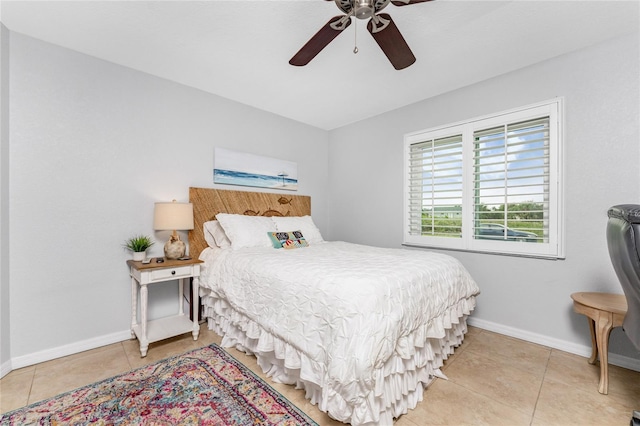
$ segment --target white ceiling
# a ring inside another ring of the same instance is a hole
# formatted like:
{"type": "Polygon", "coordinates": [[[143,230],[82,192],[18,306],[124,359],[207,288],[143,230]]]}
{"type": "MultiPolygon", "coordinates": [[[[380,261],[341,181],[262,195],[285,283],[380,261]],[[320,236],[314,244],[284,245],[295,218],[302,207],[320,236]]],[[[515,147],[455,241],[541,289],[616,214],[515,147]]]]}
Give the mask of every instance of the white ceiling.
{"type": "Polygon", "coordinates": [[[366,20],[351,25],[305,67],[291,67],[287,61],[332,17],[340,14],[334,2],[318,0],[202,1],[0,1],[0,20],[11,30],[212,93],[314,126],[329,130],[443,93],[611,38],[639,31],[639,0],[615,1],[574,0],[570,1],[479,1],[439,0],[402,7],[390,5],[385,9],[393,18],[417,59],[415,64],[400,72],[393,68],[365,28],[366,20]],[[359,54],[352,53],[356,36],[359,54]]]}

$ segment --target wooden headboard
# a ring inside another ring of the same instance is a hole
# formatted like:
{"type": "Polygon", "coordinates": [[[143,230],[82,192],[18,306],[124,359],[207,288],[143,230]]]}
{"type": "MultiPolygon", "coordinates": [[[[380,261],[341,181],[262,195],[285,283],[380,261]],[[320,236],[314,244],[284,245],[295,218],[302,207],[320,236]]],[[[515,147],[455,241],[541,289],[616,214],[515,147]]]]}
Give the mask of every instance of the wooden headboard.
{"type": "Polygon", "coordinates": [[[194,229],[188,232],[190,257],[197,258],[207,246],[203,231],[203,224],[208,221],[214,220],[217,213],[270,216],[300,216],[311,215],[311,200],[309,196],[258,192],[223,190],[208,188],[201,188],[189,187],[189,200],[193,204],[194,218],[194,229]]]}

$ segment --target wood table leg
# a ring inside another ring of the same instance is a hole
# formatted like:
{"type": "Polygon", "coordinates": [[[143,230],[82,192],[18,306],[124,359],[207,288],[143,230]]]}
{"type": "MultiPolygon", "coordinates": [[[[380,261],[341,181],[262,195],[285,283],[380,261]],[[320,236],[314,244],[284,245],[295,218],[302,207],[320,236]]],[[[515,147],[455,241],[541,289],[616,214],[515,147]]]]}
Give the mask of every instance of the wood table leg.
{"type": "Polygon", "coordinates": [[[140,328],[141,326],[141,336],[139,337],[141,357],[145,357],[149,346],[149,342],[147,336],[147,316],[148,292],[147,285],[141,285],[140,290],[141,321],[140,328]]]}
{"type": "Polygon", "coordinates": [[[591,336],[592,352],[590,357],[588,361],[592,365],[596,363],[598,356],[598,349],[596,335],[595,322],[591,317],[586,317],[589,324],[589,328],[591,336]]]}
{"type": "Polygon", "coordinates": [[[613,327],[613,321],[612,314],[601,312],[598,316],[596,327],[596,336],[598,349],[600,360],[600,375],[599,392],[602,394],[608,394],[608,342],[611,331],[613,327]]]}
{"type": "Polygon", "coordinates": [[[132,302],[131,311],[131,327],[130,331],[131,335],[131,340],[136,338],[134,330],[138,323],[137,322],[137,282],[132,274],[131,281],[131,298],[132,302]]]}
{"type": "Polygon", "coordinates": [[[200,332],[199,319],[200,306],[199,299],[199,287],[197,283],[192,280],[191,287],[191,318],[193,322],[193,329],[192,333],[193,337],[193,340],[197,340],[200,332]]]}

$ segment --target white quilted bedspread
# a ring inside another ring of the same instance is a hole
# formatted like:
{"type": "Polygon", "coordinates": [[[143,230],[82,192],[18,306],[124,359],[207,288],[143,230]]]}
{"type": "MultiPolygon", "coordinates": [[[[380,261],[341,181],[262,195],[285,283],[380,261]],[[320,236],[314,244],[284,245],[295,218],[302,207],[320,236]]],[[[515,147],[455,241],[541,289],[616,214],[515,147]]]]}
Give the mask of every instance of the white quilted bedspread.
{"type": "MultiPolygon", "coordinates": [[[[374,385],[373,371],[380,368],[395,351],[403,359],[412,357],[416,346],[423,346],[415,336],[443,338],[443,329],[432,320],[442,317],[447,309],[479,293],[479,288],[459,261],[447,255],[417,250],[377,248],[341,242],[327,242],[293,250],[261,248],[206,250],[201,257],[207,263],[199,282],[272,335],[283,340],[309,358],[314,377],[305,377],[323,387],[329,387],[348,398],[368,393],[374,385]]],[[[285,365],[289,368],[300,368],[299,365],[285,365]]]]}

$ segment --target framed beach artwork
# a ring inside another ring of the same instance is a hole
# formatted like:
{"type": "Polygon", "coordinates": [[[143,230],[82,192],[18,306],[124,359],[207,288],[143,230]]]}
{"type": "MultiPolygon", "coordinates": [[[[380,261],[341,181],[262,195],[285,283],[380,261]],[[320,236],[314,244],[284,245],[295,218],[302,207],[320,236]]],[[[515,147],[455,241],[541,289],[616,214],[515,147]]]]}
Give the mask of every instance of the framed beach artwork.
{"type": "Polygon", "coordinates": [[[215,148],[213,179],[214,183],[221,184],[246,186],[297,191],[298,186],[297,169],[297,163],[289,161],[267,157],[221,148],[215,148]]]}

